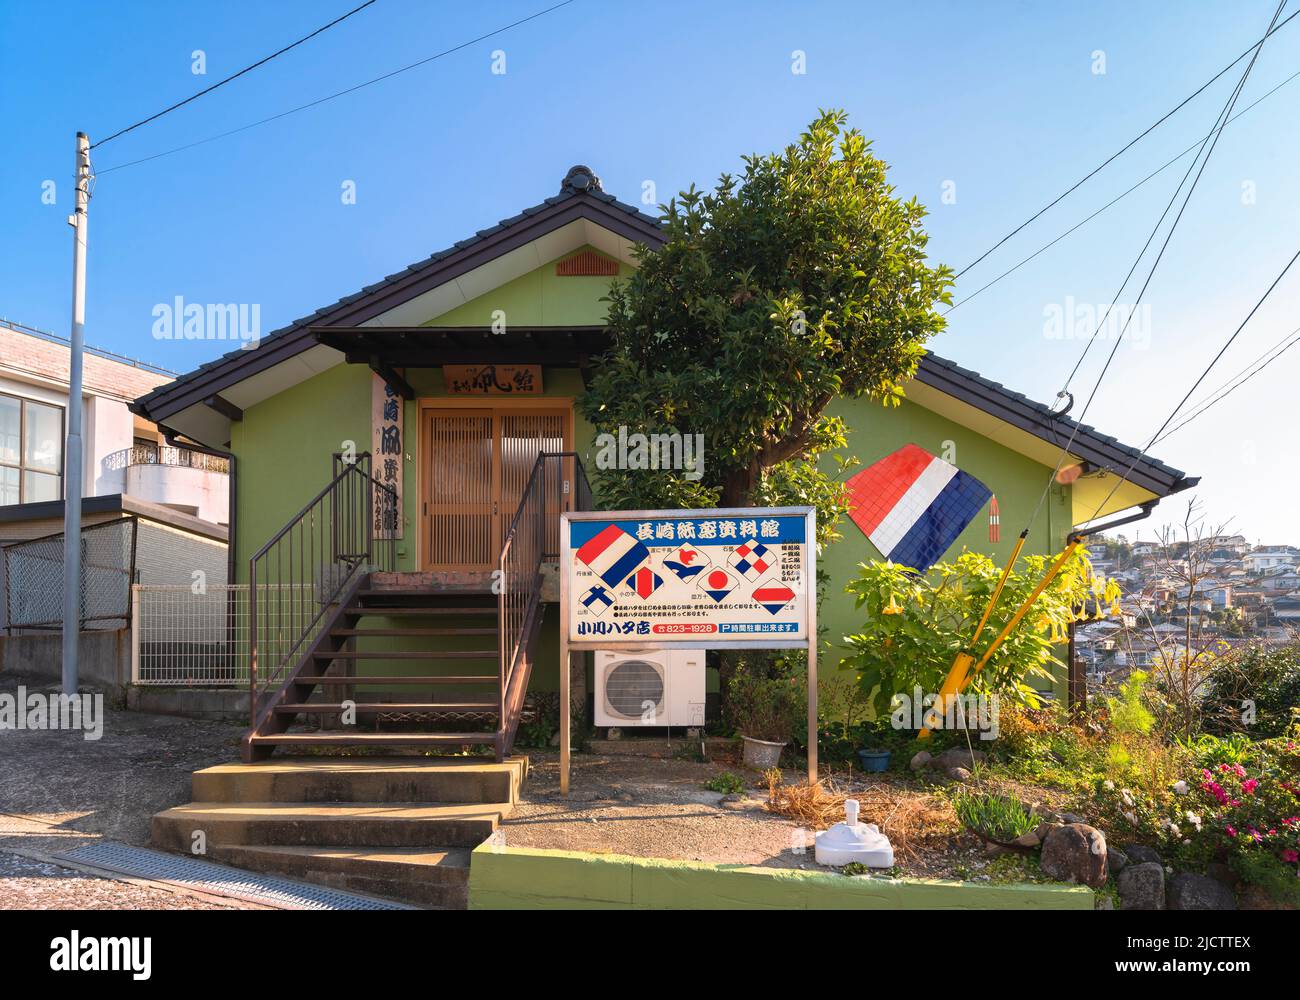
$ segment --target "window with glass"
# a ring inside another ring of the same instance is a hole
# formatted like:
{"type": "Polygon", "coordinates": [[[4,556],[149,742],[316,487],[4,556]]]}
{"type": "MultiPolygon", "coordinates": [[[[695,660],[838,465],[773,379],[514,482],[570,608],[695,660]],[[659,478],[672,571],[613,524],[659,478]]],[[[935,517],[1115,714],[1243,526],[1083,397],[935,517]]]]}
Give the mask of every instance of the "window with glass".
{"type": "Polygon", "coordinates": [[[57,500],[62,498],[63,439],[63,408],[23,398],[0,394],[0,505],[57,500]]]}

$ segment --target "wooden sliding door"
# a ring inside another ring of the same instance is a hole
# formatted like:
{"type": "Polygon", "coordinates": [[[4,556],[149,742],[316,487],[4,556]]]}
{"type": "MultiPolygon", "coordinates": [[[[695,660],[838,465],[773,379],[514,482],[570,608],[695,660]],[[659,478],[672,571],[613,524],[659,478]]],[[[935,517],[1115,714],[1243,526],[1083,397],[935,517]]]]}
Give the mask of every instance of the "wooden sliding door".
{"type": "MultiPolygon", "coordinates": [[[[572,409],[569,402],[546,405],[530,400],[528,405],[501,405],[475,400],[472,406],[443,406],[441,400],[421,407],[421,568],[433,571],[484,572],[496,567],[504,534],[509,528],[539,453],[571,450],[572,409]]],[[[548,547],[553,551],[558,539],[559,488],[552,484],[547,508],[558,513],[553,524],[548,524],[548,547]]]]}

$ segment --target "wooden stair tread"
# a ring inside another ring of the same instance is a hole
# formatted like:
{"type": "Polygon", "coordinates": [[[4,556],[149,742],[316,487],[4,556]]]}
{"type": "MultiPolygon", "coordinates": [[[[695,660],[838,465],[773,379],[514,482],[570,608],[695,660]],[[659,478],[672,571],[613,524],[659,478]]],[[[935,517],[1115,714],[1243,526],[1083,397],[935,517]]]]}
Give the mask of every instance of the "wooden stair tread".
{"type": "MultiPolygon", "coordinates": [[[[393,712],[409,712],[462,711],[479,709],[497,712],[499,708],[499,701],[479,700],[475,701],[399,703],[371,702],[352,702],[347,707],[362,711],[393,712]]],[[[282,713],[315,712],[324,713],[344,711],[344,703],[314,702],[305,703],[284,703],[276,705],[274,711],[282,713]]]]}
{"type": "Polygon", "coordinates": [[[359,686],[417,684],[481,684],[486,683],[499,684],[499,676],[495,674],[482,674],[478,675],[453,675],[427,676],[399,675],[395,676],[345,675],[307,676],[299,675],[294,682],[303,685],[314,684],[338,684],[359,686]]]}
{"type": "Polygon", "coordinates": [[[366,651],[350,650],[316,651],[311,654],[313,659],[321,660],[392,659],[412,660],[431,659],[469,659],[496,658],[500,655],[497,649],[475,649],[454,651],[398,650],[366,651]]]}
{"type": "Polygon", "coordinates": [[[263,735],[253,735],[249,738],[251,743],[268,745],[379,746],[436,744],[445,745],[495,744],[497,737],[496,731],[489,732],[451,733],[332,733],[287,733],[263,735]]]}
{"type": "Polygon", "coordinates": [[[403,628],[399,627],[383,628],[330,628],[330,635],[341,636],[423,637],[483,635],[498,635],[498,629],[494,627],[450,627],[417,627],[403,628]]]}
{"type": "Polygon", "coordinates": [[[391,616],[497,616],[499,610],[495,607],[448,607],[440,606],[415,608],[407,606],[369,606],[349,605],[344,611],[350,615],[391,616]]]}

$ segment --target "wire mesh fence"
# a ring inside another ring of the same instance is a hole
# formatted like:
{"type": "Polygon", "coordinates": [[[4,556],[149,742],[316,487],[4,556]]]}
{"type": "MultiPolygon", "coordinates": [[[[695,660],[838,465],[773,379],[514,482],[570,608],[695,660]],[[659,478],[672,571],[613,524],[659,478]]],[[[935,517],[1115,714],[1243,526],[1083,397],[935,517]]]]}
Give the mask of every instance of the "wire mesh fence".
{"type": "MultiPolygon", "coordinates": [[[[134,576],[138,525],[135,518],[124,518],[82,528],[80,535],[80,616],[82,628],[106,628],[125,627],[131,616],[131,586],[134,576]]],[[[63,622],[64,534],[58,534],[8,545],[3,550],[7,626],[10,630],[60,628],[63,622]]]]}
{"type": "MultiPolygon", "coordinates": [[[[249,682],[249,605],[247,584],[198,587],[187,586],[135,585],[135,617],[133,627],[133,682],[144,685],[177,686],[246,686],[249,682]]],[[[298,632],[298,610],[316,598],[312,584],[297,587],[282,586],[259,591],[259,616],[264,634],[298,632]]]]}

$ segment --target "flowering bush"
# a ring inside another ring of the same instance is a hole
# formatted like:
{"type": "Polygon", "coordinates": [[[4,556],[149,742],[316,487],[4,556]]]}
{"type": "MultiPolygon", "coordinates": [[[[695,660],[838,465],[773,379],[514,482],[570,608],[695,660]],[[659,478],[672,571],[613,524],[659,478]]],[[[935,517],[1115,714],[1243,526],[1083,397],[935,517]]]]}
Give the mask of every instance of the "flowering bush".
{"type": "Polygon", "coordinates": [[[1213,846],[1245,880],[1264,885],[1277,897],[1300,899],[1300,743],[1290,737],[1257,743],[1247,764],[1222,762],[1212,767],[1202,767],[1196,784],[1205,812],[1205,831],[1213,846]]]}

